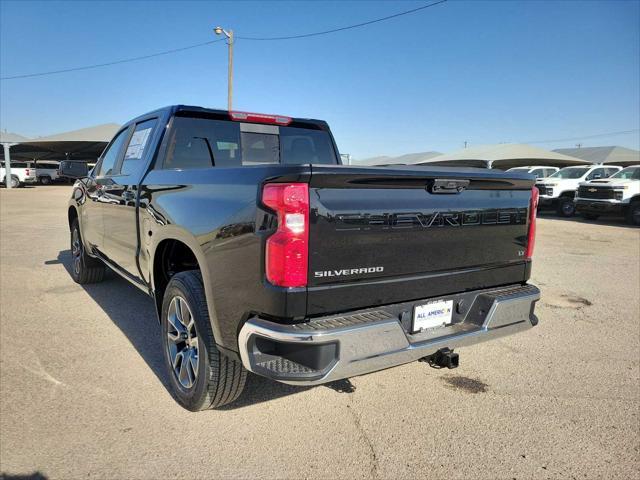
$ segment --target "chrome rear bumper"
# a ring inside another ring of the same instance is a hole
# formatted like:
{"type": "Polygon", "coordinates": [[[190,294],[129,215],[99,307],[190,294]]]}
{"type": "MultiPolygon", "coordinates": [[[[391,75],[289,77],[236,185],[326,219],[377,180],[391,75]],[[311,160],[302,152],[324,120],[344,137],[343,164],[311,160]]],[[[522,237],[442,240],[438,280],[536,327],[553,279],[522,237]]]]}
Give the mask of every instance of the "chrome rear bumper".
{"type": "Polygon", "coordinates": [[[526,330],[538,323],[533,311],[535,302],[540,299],[540,292],[535,286],[525,285],[506,288],[487,290],[446,297],[453,300],[455,306],[466,303],[470,307],[449,326],[412,334],[407,327],[406,314],[412,315],[413,306],[426,303],[432,299],[359,311],[344,315],[335,315],[293,325],[282,325],[256,317],[249,319],[242,328],[239,335],[240,353],[244,367],[253,372],[281,382],[296,385],[315,385],[364,374],[411,362],[429,356],[446,347],[451,349],[474,344],[526,330]]]}

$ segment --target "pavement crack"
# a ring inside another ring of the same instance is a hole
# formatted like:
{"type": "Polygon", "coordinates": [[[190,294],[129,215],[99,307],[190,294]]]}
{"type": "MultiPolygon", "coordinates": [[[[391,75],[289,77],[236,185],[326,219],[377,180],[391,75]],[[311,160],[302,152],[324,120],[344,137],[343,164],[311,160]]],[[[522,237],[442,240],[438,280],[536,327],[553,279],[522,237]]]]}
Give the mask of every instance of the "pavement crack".
{"type": "Polygon", "coordinates": [[[378,475],[378,469],[379,465],[377,456],[372,442],[362,425],[360,416],[353,407],[353,403],[348,403],[347,406],[348,410],[353,418],[354,424],[362,440],[369,450],[370,468],[370,473],[369,477],[375,479],[379,478],[378,475]]]}
{"type": "Polygon", "coordinates": [[[33,368],[23,364],[24,363],[17,363],[18,366],[39,377],[54,385],[55,387],[59,386],[63,386],[67,387],[65,383],[57,379],[48,373],[42,364],[40,360],[34,352],[30,350],[33,355],[32,358],[35,360],[36,368],[33,368]]]}

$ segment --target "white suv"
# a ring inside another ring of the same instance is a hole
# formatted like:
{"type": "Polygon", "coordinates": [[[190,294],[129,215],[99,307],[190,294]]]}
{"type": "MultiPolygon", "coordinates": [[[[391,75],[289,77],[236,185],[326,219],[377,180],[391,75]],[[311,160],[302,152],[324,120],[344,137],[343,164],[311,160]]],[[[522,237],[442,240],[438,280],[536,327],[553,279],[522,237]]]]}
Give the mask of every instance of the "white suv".
{"type": "Polygon", "coordinates": [[[516,171],[529,173],[535,175],[537,179],[546,178],[555,173],[559,171],[559,167],[543,166],[524,166],[522,167],[516,167],[508,169],[507,171],[516,171]]]}
{"type": "Polygon", "coordinates": [[[536,185],[540,193],[540,197],[539,204],[541,208],[548,207],[554,207],[559,216],[569,217],[574,215],[575,211],[574,197],[580,183],[583,182],[596,179],[606,178],[621,170],[623,167],[606,165],[578,166],[566,167],[547,178],[537,180],[536,185]]]}
{"type": "MultiPolygon", "coordinates": [[[[28,183],[36,183],[37,179],[36,174],[36,170],[31,162],[11,161],[11,187],[16,188],[28,183]]],[[[0,164],[0,179],[2,179],[2,184],[6,184],[7,179],[6,176],[5,163],[3,160],[0,164]]]]}
{"type": "Polygon", "coordinates": [[[602,215],[624,215],[628,223],[635,225],[640,225],[640,165],[634,165],[623,169],[606,180],[595,180],[581,183],[578,189],[575,200],[577,211],[588,219],[596,219],[602,215]]]}

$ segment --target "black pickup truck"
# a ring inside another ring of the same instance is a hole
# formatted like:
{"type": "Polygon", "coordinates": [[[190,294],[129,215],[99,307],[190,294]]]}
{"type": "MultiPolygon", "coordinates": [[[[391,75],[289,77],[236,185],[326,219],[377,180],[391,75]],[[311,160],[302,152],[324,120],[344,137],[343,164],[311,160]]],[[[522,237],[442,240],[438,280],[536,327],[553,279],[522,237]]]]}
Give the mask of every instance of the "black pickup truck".
{"type": "Polygon", "coordinates": [[[101,281],[107,266],[154,298],[162,333],[163,352],[175,399],[188,410],[219,407],[236,399],[243,389],[248,371],[291,385],[313,385],[347,378],[422,359],[440,366],[457,367],[455,348],[514,333],[537,325],[533,307],[541,294],[529,283],[534,242],[537,193],[532,176],[515,172],[441,167],[358,167],[343,165],[328,125],[325,121],[175,105],[146,114],[126,124],[116,135],[86,178],[77,179],[68,208],[74,281],[82,284],[101,281]]]}

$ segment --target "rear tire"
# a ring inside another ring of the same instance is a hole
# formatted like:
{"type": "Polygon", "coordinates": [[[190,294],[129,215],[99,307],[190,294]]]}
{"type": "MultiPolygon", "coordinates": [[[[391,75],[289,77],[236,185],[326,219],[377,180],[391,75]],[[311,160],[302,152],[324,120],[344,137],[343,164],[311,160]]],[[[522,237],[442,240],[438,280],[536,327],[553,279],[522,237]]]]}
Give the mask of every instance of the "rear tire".
{"type": "Polygon", "coordinates": [[[590,213],[581,213],[582,217],[587,220],[597,220],[599,217],[599,215],[590,213]]]}
{"type": "Polygon", "coordinates": [[[176,401],[187,410],[196,411],[216,408],[232,402],[237,399],[244,389],[247,373],[242,364],[224,355],[217,349],[210,322],[201,274],[198,270],[179,272],[171,278],[164,294],[161,316],[163,353],[171,387],[171,392],[176,401]]]}
{"type": "Polygon", "coordinates": [[[39,178],[40,183],[43,185],[48,185],[52,182],[50,177],[48,176],[43,176],[39,178]]]}
{"type": "Polygon", "coordinates": [[[102,262],[87,255],[81,236],[80,232],[78,219],[77,218],[72,221],[70,238],[72,256],[71,275],[75,282],[79,284],[88,284],[101,282],[104,277],[106,267],[102,262]]]}
{"type": "MultiPolygon", "coordinates": [[[[21,185],[18,177],[12,174],[10,182],[11,188],[19,188],[21,185]]],[[[6,188],[7,184],[7,178],[5,177],[2,182],[5,186],[6,188]]]]}
{"type": "Polygon", "coordinates": [[[640,201],[636,201],[631,203],[627,209],[626,214],[626,219],[627,223],[631,225],[640,226],[640,201]]]}
{"type": "Polygon", "coordinates": [[[572,217],[575,213],[575,205],[572,199],[567,197],[561,197],[558,201],[557,209],[556,210],[558,215],[564,217],[572,217]]]}

